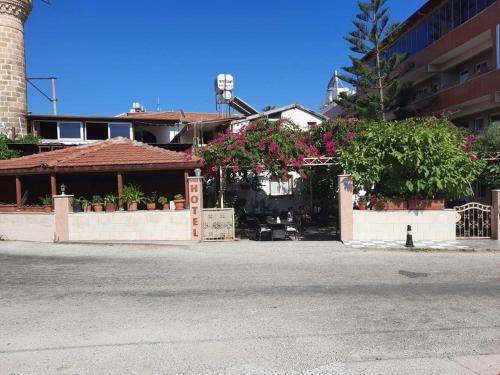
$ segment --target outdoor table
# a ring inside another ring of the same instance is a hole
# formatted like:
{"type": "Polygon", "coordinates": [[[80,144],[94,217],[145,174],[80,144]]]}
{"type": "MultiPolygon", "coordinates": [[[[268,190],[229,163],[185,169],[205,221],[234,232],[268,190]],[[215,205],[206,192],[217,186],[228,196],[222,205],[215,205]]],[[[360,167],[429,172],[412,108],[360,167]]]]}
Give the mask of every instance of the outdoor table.
{"type": "Polygon", "coordinates": [[[286,222],[278,223],[275,219],[271,220],[269,218],[266,222],[271,228],[271,238],[272,240],[277,239],[281,239],[285,240],[286,238],[286,222]]]}

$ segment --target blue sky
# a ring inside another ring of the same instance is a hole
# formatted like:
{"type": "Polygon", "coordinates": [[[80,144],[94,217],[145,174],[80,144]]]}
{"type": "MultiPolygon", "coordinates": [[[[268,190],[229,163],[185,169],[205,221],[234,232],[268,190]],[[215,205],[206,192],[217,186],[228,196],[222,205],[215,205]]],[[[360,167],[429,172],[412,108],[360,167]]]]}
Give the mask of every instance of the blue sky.
{"type": "MultiPolygon", "coordinates": [[[[325,93],[325,88],[333,71],[347,64],[348,46],[342,37],[353,28],[351,22],[357,10],[355,0],[258,0],[248,1],[196,0],[192,1],[154,0],[133,1],[129,0],[52,0],[52,6],[47,6],[40,0],[34,0],[35,7],[26,26],[27,72],[29,77],[55,75],[58,79],[59,113],[69,115],[112,115],[129,110],[133,101],[139,101],[149,110],[156,110],[156,97],[161,96],[162,110],[215,111],[213,84],[216,75],[225,71],[235,76],[235,93],[259,110],[268,105],[279,106],[297,102],[316,110],[325,93]]],[[[424,0],[389,0],[393,20],[404,20],[423,4],[424,0]]],[[[29,87],[29,110],[34,113],[51,113],[51,104],[29,87]]],[[[49,92],[49,83],[38,83],[49,92]]]]}

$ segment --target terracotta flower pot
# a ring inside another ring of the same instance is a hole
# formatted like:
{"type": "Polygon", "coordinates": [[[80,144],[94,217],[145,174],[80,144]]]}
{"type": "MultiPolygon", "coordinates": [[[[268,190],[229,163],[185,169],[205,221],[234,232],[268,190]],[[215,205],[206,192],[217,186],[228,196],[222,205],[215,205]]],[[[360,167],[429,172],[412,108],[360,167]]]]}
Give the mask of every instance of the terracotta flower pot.
{"type": "Polygon", "coordinates": [[[152,202],[146,204],[147,210],[153,211],[151,210],[156,210],[156,203],[152,202]]]}
{"type": "Polygon", "coordinates": [[[45,213],[49,213],[52,212],[52,207],[50,206],[45,206],[44,205],[43,210],[45,213]]]}
{"type": "Polygon", "coordinates": [[[382,211],[385,209],[386,205],[386,203],[383,197],[373,196],[371,198],[370,196],[371,209],[377,211],[382,211]]]}
{"type": "Polygon", "coordinates": [[[0,212],[16,212],[17,210],[17,205],[0,205],[0,212]]]}
{"type": "Polygon", "coordinates": [[[84,208],[84,212],[88,213],[92,211],[92,207],[93,206],[89,205],[85,207],[84,208]]]}
{"type": "Polygon", "coordinates": [[[132,202],[127,204],[127,210],[130,211],[137,211],[138,209],[138,203],[136,202],[132,202]]]}
{"type": "Polygon", "coordinates": [[[47,212],[45,207],[39,206],[24,206],[26,207],[21,207],[20,211],[23,212],[41,213],[47,212]]]}
{"type": "Polygon", "coordinates": [[[115,212],[116,210],[116,205],[113,203],[107,203],[105,207],[107,213],[108,212],[115,212]]]}
{"type": "Polygon", "coordinates": [[[389,210],[406,210],[407,208],[407,204],[405,200],[401,198],[392,198],[394,199],[389,199],[386,203],[386,209],[389,210]]]}
{"type": "Polygon", "coordinates": [[[162,209],[165,210],[170,210],[170,205],[169,203],[165,203],[164,205],[163,203],[162,209]]]}
{"type": "Polygon", "coordinates": [[[367,202],[358,202],[358,206],[359,210],[366,210],[367,208],[367,202]]]}
{"type": "Polygon", "coordinates": [[[187,201],[183,200],[176,200],[174,201],[176,210],[181,210],[185,209],[185,202],[187,201]]]}
{"type": "Polygon", "coordinates": [[[94,211],[98,213],[99,212],[103,212],[104,207],[103,204],[93,204],[94,211]]]}
{"type": "Polygon", "coordinates": [[[430,200],[430,209],[433,210],[444,210],[445,208],[445,200],[443,199],[437,199],[433,200],[430,200]]]}
{"type": "Polygon", "coordinates": [[[411,210],[443,210],[445,207],[445,203],[444,199],[430,200],[428,200],[418,199],[413,198],[408,201],[408,208],[411,210]]]}

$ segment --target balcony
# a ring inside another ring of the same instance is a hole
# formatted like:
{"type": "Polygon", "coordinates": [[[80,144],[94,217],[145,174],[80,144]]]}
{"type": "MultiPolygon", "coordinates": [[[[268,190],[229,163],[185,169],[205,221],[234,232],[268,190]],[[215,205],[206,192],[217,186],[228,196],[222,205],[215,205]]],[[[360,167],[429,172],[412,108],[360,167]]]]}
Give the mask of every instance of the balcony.
{"type": "Polygon", "coordinates": [[[445,111],[460,111],[460,116],[478,111],[500,106],[500,102],[496,101],[500,87],[500,70],[489,68],[485,71],[477,72],[472,75],[463,83],[458,82],[449,84],[443,86],[437,91],[419,95],[414,103],[415,108],[423,109],[431,113],[437,113],[445,111]]]}

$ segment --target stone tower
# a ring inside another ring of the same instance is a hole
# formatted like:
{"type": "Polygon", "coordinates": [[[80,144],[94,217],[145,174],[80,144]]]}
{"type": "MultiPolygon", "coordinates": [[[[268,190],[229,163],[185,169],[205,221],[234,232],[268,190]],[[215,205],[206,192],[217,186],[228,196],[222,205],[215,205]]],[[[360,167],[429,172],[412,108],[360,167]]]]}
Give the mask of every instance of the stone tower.
{"type": "Polygon", "coordinates": [[[24,24],[28,17],[32,9],[32,0],[0,0],[0,132],[6,132],[15,127],[17,135],[21,132],[26,133],[27,96],[26,89],[26,73],[25,58],[24,35],[24,24]]]}

